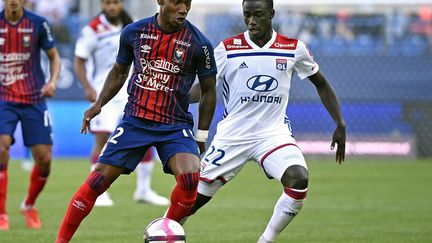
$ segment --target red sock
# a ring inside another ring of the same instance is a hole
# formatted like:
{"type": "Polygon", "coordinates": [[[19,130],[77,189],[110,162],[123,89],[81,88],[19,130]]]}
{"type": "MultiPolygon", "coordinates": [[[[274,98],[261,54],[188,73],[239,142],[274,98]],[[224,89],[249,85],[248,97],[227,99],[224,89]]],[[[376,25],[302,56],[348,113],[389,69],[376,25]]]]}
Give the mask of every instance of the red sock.
{"type": "Polygon", "coordinates": [[[33,168],[30,179],[30,185],[27,197],[25,201],[26,206],[30,205],[34,205],[36,199],[39,194],[43,189],[47,181],[47,179],[49,174],[50,173],[40,169],[35,165],[33,168]]]}
{"type": "Polygon", "coordinates": [[[194,173],[183,174],[176,177],[177,184],[173,190],[171,196],[171,204],[166,215],[166,217],[177,221],[178,222],[185,217],[189,215],[189,212],[195,202],[197,194],[197,188],[199,180],[199,172],[194,173]]]}
{"type": "Polygon", "coordinates": [[[59,231],[56,242],[69,242],[82,221],[91,211],[98,196],[104,192],[109,188],[110,184],[99,172],[95,171],[91,172],[86,181],[81,186],[75,194],[70,203],[60,228],[59,231]]]}
{"type": "Polygon", "coordinates": [[[7,165],[3,166],[3,164],[0,164],[0,214],[5,214],[6,212],[6,204],[7,192],[8,180],[8,176],[7,165]]]}

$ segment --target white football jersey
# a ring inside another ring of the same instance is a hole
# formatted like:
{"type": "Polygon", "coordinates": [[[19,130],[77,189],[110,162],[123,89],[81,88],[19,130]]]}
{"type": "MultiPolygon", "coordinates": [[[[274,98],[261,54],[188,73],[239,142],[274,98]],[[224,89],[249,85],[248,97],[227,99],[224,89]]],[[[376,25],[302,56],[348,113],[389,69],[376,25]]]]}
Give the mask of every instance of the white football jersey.
{"type": "Polygon", "coordinates": [[[313,59],[312,55],[303,42],[286,37],[273,31],[272,37],[268,43],[261,48],[251,41],[247,31],[237,36],[228,38],[221,42],[215,50],[215,57],[218,69],[218,86],[222,85],[225,108],[222,121],[217,125],[217,132],[214,139],[227,144],[239,144],[272,137],[278,135],[291,135],[286,115],[292,76],[294,72],[302,79],[314,74],[319,70],[319,66],[313,59]]]}
{"type": "MultiPolygon", "coordinates": [[[[120,36],[122,29],[122,25],[118,26],[112,25],[106,18],[104,14],[100,14],[94,18],[81,30],[81,34],[76,43],[75,50],[75,56],[86,59],[87,78],[92,86],[98,94],[101,92],[106,78],[111,68],[115,64],[120,40],[120,36]]],[[[122,90],[113,98],[114,100],[127,99],[126,85],[124,85],[122,90]]]]}

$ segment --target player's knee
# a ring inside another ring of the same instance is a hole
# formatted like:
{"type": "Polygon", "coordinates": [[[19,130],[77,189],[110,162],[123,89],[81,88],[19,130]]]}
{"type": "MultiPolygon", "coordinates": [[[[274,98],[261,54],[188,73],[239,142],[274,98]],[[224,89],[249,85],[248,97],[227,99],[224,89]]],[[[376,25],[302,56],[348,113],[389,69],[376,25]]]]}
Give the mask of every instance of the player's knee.
{"type": "Polygon", "coordinates": [[[40,167],[46,168],[50,168],[52,157],[51,153],[47,153],[49,152],[45,153],[38,153],[34,155],[34,159],[36,164],[40,167]]]}
{"type": "Polygon", "coordinates": [[[9,146],[5,144],[0,143],[0,156],[1,156],[9,157],[10,150],[10,146],[9,146]]]}
{"type": "Polygon", "coordinates": [[[309,178],[308,171],[305,167],[298,165],[295,165],[288,167],[285,171],[281,179],[282,184],[286,187],[297,189],[306,189],[308,186],[308,182],[309,178]]]}

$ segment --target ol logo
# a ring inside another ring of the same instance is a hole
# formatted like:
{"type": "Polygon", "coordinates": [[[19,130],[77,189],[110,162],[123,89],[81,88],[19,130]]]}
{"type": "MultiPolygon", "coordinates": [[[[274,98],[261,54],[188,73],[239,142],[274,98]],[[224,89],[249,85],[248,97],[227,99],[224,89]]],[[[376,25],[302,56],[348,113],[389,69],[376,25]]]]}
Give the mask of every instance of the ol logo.
{"type": "Polygon", "coordinates": [[[274,78],[270,76],[266,75],[256,75],[252,77],[247,81],[247,87],[252,90],[259,92],[266,92],[275,90],[278,86],[278,81],[274,78]]]}
{"type": "Polygon", "coordinates": [[[287,60],[285,59],[276,59],[276,69],[282,71],[287,69],[287,60]]]}

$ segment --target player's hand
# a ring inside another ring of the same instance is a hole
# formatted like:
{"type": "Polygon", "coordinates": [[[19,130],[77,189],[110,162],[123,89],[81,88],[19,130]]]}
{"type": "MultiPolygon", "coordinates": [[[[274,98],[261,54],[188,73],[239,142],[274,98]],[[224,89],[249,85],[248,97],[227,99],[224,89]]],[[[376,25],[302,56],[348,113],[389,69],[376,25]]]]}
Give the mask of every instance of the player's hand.
{"type": "Polygon", "coordinates": [[[204,142],[198,142],[197,140],[198,147],[199,145],[200,153],[201,154],[203,154],[205,151],[205,147],[206,143],[204,142]]]}
{"type": "Polygon", "coordinates": [[[333,134],[331,146],[331,150],[333,150],[335,146],[335,144],[337,144],[336,153],[336,162],[340,164],[345,160],[345,154],[346,134],[346,130],[345,126],[338,126],[335,130],[333,134]]]}
{"type": "Polygon", "coordinates": [[[95,102],[97,97],[97,93],[96,92],[92,87],[89,87],[89,88],[85,90],[86,99],[91,102],[95,102]]]}
{"type": "Polygon", "coordinates": [[[44,97],[53,97],[55,94],[56,90],[56,86],[55,82],[51,81],[49,81],[42,87],[41,92],[41,96],[44,97]]]}
{"type": "Polygon", "coordinates": [[[99,103],[97,102],[96,102],[87,110],[85,111],[82,123],[81,132],[82,134],[86,134],[90,129],[90,123],[91,119],[92,119],[101,112],[101,107],[99,103]]]}

